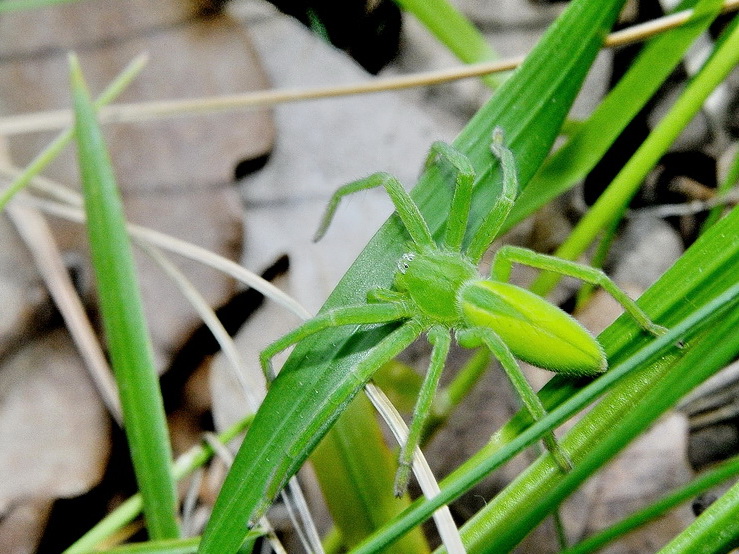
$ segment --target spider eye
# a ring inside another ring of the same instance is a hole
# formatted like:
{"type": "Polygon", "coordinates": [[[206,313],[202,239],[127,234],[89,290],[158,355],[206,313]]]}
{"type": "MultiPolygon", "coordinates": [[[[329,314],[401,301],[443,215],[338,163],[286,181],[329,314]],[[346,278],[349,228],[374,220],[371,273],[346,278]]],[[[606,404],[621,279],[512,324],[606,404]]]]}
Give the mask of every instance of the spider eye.
{"type": "Polygon", "coordinates": [[[400,272],[404,274],[409,267],[409,263],[414,259],[414,254],[408,253],[402,256],[398,263],[398,268],[400,272]]]}

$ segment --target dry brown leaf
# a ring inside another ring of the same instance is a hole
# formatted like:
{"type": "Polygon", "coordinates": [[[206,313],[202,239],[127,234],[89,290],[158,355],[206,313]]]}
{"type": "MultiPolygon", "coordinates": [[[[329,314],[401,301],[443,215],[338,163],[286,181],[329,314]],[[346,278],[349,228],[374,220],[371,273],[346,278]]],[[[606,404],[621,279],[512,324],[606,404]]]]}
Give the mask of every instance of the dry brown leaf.
{"type": "Polygon", "coordinates": [[[0,376],[0,472],[4,476],[0,483],[0,513],[4,513],[20,502],[26,502],[32,499],[49,499],[78,496],[97,483],[102,475],[109,453],[109,424],[102,403],[65,331],[58,330],[30,342],[4,364],[0,376]]]}

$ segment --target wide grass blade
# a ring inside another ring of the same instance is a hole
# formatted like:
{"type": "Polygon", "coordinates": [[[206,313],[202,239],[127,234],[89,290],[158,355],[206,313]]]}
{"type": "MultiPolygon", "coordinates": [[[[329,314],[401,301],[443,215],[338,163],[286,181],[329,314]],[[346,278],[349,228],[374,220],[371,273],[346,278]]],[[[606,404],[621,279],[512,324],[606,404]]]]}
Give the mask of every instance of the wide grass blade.
{"type": "MultiPolygon", "coordinates": [[[[201,545],[202,552],[234,552],[252,520],[264,512],[290,475],[294,474],[317,443],[371,375],[356,375],[354,368],[394,326],[383,327],[360,332],[355,329],[335,328],[298,344],[269,392],[238,454],[217,501],[201,545]]],[[[622,6],[623,0],[600,1],[576,0],[567,9],[524,63],[472,120],[455,141],[455,146],[468,156],[478,173],[470,219],[473,229],[479,225],[500,188],[499,170],[489,149],[493,128],[499,125],[504,130],[507,145],[515,152],[521,184],[528,182],[552,146],[561,125],[601,44],[622,6]]],[[[376,235],[334,291],[324,308],[363,303],[368,289],[390,286],[398,259],[403,253],[407,239],[397,217],[393,216],[376,235]]],[[[425,173],[412,193],[433,233],[439,234],[448,215],[454,178],[448,170],[434,167],[425,173]]]]}
{"type": "Polygon", "coordinates": [[[112,364],[120,393],[125,429],[138,484],[142,495],[149,534],[154,539],[178,538],[177,501],[171,471],[172,457],[165,415],[139,290],[130,243],[126,230],[124,213],[109,155],[76,57],[70,55],[70,77],[74,104],[79,162],[84,194],[92,262],[96,280],[101,312],[112,364]]]}

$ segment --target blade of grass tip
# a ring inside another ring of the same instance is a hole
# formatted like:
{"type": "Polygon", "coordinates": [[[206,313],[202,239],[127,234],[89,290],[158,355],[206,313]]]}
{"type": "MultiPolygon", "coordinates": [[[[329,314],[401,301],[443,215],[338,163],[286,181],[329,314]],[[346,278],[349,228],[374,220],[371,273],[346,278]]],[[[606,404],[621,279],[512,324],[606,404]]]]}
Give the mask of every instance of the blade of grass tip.
{"type": "Polygon", "coordinates": [[[734,457],[699,476],[684,486],[677,489],[647,507],[632,514],[608,528],[593,535],[564,551],[560,554],[586,554],[594,552],[607,544],[656,519],[671,509],[693,498],[711,488],[739,474],[739,457],[734,457]]]}
{"type": "MultiPolygon", "coordinates": [[[[40,152],[0,195],[0,212],[19,190],[23,189],[50,163],[59,155],[62,150],[74,137],[74,126],[61,132],[42,152],[40,152]]],[[[137,75],[142,71],[148,61],[148,54],[141,54],[130,62],[102,93],[94,103],[96,110],[111,102],[123,92],[137,75]]]]}
{"type": "Polygon", "coordinates": [[[172,456],[164,409],[143,309],[129,240],[125,227],[125,218],[112,167],[77,58],[70,54],[70,80],[75,110],[79,161],[85,200],[85,207],[92,262],[97,284],[101,312],[112,364],[119,387],[125,428],[137,481],[142,494],[148,530],[153,539],[177,538],[179,534],[175,488],[170,469],[172,456]]]}
{"type": "MultiPolygon", "coordinates": [[[[446,0],[395,0],[396,4],[411,13],[421,21],[431,33],[462,61],[468,64],[497,60],[499,56],[475,26],[458,10],[446,0]]],[[[497,88],[503,81],[504,77],[492,74],[480,78],[491,89],[497,88]]]]}
{"type": "MultiPolygon", "coordinates": [[[[710,94],[728,75],[739,62],[739,19],[735,18],[724,40],[687,87],[665,117],[657,126],[596,202],[576,226],[554,255],[560,258],[574,260],[586,250],[601,230],[612,222],[614,217],[625,208],[649,172],[653,168],[686,126],[698,112],[710,94]]],[[[549,273],[542,273],[532,285],[531,290],[540,295],[547,295],[559,281],[559,276],[549,273]]]]}

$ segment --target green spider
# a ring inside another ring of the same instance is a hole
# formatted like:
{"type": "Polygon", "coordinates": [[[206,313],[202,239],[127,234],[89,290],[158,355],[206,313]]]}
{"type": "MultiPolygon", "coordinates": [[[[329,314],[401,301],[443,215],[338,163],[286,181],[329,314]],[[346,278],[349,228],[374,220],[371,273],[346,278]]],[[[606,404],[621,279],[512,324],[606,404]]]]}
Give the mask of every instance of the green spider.
{"type": "MultiPolygon", "coordinates": [[[[493,133],[491,151],[500,161],[503,174],[502,192],[472,237],[465,251],[462,246],[467,226],[475,173],[468,159],[448,144],[437,142],[433,144],[426,163],[426,167],[440,159],[448,161],[456,171],[456,185],[443,241],[437,246],[419,209],[397,179],[384,172],[342,186],[332,197],[315,238],[319,240],[327,230],[342,196],[383,185],[412,240],[411,250],[400,258],[392,289],[376,289],[369,292],[367,304],[336,308],[320,314],[268,346],[260,355],[261,364],[270,381],[274,376],[270,361],[276,354],[316,333],[336,326],[385,323],[399,321],[405,323],[378,344],[366,362],[378,367],[399,353],[425,331],[432,346],[431,360],[415,406],[408,437],[400,452],[395,484],[396,496],[405,492],[409,481],[412,458],[421,436],[450,346],[452,330],[461,346],[470,348],[484,346],[497,358],[533,419],[538,420],[546,415],[544,407],[522,373],[515,358],[554,372],[576,376],[594,376],[607,370],[607,360],[599,343],[571,316],[542,298],[507,281],[514,263],[555,272],[598,285],[611,294],[645,330],[655,335],[663,334],[667,329],[653,323],[643,311],[600,270],[514,246],[504,246],[495,253],[490,278],[481,277],[476,266],[499,231],[512,207],[518,191],[518,186],[513,153],[503,145],[503,131],[497,127],[493,133]]],[[[552,432],[543,441],[559,466],[565,471],[573,467],[569,456],[557,443],[552,432]]]]}

